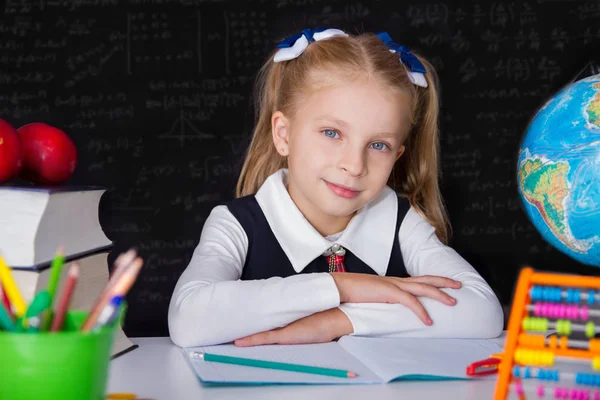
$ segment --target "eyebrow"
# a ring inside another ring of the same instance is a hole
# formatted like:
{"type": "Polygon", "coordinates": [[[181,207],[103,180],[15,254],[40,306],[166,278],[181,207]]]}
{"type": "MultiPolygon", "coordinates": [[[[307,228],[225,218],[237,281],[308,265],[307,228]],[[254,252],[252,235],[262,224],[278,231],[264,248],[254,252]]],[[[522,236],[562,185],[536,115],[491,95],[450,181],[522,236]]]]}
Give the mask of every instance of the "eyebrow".
{"type": "MultiPolygon", "coordinates": [[[[350,125],[348,123],[344,121],[334,117],[327,115],[322,115],[315,118],[318,121],[328,121],[338,125],[344,128],[346,128],[350,125]]],[[[397,134],[390,132],[379,132],[375,135],[378,136],[389,138],[397,138],[397,134]]]]}
{"type": "Polygon", "coordinates": [[[334,123],[343,127],[348,127],[349,125],[348,123],[344,121],[331,116],[326,115],[322,115],[318,117],[316,117],[316,120],[323,121],[329,121],[334,123]]]}

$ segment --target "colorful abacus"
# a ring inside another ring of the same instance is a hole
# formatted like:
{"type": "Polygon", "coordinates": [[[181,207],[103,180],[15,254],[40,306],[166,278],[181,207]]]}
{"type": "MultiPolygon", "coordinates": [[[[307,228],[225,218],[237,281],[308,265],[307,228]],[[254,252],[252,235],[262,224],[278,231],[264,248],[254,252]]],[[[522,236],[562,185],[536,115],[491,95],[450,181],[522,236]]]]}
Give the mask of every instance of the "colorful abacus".
{"type": "Polygon", "coordinates": [[[512,388],[517,398],[524,399],[528,396],[535,398],[583,400],[600,400],[600,372],[594,372],[600,370],[600,339],[595,338],[597,327],[600,322],[600,277],[579,276],[536,272],[528,266],[521,271],[514,296],[503,357],[500,365],[494,400],[503,400],[508,398],[512,388]],[[533,380],[541,381],[536,385],[533,380]],[[575,334],[581,338],[572,338],[575,334]]]}

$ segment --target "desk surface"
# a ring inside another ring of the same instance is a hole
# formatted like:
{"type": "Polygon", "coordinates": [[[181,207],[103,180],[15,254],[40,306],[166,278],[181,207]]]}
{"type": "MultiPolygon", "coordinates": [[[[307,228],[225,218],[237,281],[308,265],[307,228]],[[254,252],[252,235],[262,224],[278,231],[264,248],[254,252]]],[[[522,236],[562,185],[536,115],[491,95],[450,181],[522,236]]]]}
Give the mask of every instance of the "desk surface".
{"type": "Polygon", "coordinates": [[[425,400],[429,399],[462,400],[492,399],[496,380],[464,381],[402,381],[378,385],[344,385],[292,386],[288,385],[243,387],[211,387],[203,386],[189,367],[180,350],[166,337],[162,338],[132,338],[139,348],[116,359],[111,362],[108,389],[108,393],[119,392],[134,392],[141,398],[150,398],[154,400],[219,399],[270,400],[289,400],[311,398],[342,398],[346,400],[373,398],[380,400],[396,400],[403,398],[425,400]]]}

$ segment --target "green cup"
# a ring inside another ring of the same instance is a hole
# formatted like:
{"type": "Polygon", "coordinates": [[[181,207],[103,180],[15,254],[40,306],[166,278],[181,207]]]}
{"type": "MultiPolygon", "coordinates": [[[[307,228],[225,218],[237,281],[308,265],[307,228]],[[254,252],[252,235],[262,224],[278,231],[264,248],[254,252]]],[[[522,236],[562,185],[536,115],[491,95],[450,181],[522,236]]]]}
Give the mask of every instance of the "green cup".
{"type": "Polygon", "coordinates": [[[27,399],[44,400],[104,400],[112,345],[118,320],[110,326],[104,327],[96,331],[86,333],[79,331],[89,312],[81,311],[70,311],[66,317],[63,331],[57,332],[29,333],[24,332],[18,333],[0,331],[0,400],[23,400],[27,399]]]}

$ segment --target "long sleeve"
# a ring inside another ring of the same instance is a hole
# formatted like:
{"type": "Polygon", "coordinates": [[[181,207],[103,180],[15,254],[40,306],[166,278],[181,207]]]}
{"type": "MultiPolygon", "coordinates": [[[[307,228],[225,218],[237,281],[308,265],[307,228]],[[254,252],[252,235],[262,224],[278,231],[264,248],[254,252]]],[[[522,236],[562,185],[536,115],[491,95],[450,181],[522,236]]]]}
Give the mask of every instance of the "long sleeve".
{"type": "Polygon", "coordinates": [[[433,321],[431,326],[426,325],[408,308],[400,304],[362,303],[344,303],[339,307],[349,318],[354,328],[353,335],[370,336],[423,337],[490,338],[500,335],[503,328],[503,312],[500,304],[492,289],[470,264],[451,248],[441,243],[435,234],[435,229],[415,211],[412,207],[401,224],[399,238],[402,255],[407,271],[411,276],[430,275],[443,276],[460,281],[463,285],[459,290],[441,289],[457,299],[457,304],[449,306],[428,298],[419,298],[433,321]]]}
{"type": "Polygon", "coordinates": [[[248,248],[248,239],[243,228],[225,206],[218,206],[211,212],[203,228],[200,241],[189,264],[177,282],[169,307],[168,320],[170,335],[173,342],[180,346],[198,346],[225,343],[252,334],[277,328],[314,313],[337,307],[339,303],[339,293],[332,277],[328,273],[302,274],[285,278],[275,277],[263,280],[244,281],[240,280],[248,248]]]}

